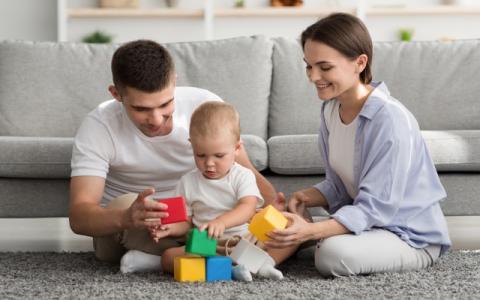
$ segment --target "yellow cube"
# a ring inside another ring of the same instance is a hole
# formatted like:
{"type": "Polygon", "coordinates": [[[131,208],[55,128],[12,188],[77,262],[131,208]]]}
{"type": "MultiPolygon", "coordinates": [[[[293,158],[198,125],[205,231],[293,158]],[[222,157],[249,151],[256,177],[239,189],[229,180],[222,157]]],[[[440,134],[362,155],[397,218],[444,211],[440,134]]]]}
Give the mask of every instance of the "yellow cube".
{"type": "Polygon", "coordinates": [[[249,226],[249,230],[258,240],[263,241],[271,239],[265,235],[267,233],[276,229],[284,229],[288,222],[287,218],[280,212],[271,205],[268,205],[254,216],[249,226]]]}
{"type": "Polygon", "coordinates": [[[180,256],[179,256],[174,258],[174,280],[184,282],[189,281],[206,281],[205,257],[180,256]]]}

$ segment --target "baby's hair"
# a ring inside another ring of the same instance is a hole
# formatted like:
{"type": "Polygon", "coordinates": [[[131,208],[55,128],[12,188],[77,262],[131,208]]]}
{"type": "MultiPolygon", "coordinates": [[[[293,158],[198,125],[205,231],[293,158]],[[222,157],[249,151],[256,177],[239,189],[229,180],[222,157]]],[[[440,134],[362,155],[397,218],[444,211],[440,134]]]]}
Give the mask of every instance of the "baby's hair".
{"type": "Polygon", "coordinates": [[[190,138],[206,137],[217,136],[219,133],[226,132],[232,136],[236,142],[240,140],[240,121],[239,114],[231,104],[219,101],[208,101],[196,108],[192,115],[190,125],[190,138]]]}
{"type": "Polygon", "coordinates": [[[309,40],[326,44],[330,47],[335,49],[350,59],[354,59],[363,54],[367,55],[368,59],[366,67],[360,74],[360,80],[365,84],[369,84],[372,79],[371,67],[373,56],[373,44],[368,30],[363,22],[358,18],[352,15],[344,13],[333,13],[311,25],[302,32],[301,39],[302,48],[305,48],[305,43],[309,40]]]}

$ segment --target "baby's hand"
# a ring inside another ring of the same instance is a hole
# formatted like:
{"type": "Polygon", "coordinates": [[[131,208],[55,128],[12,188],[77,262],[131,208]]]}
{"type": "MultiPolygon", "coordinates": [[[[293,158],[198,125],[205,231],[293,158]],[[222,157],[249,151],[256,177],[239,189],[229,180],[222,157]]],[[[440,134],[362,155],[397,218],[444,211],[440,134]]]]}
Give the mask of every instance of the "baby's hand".
{"type": "Polygon", "coordinates": [[[223,234],[226,228],[226,227],[223,221],[216,219],[206,224],[204,224],[199,228],[200,232],[208,228],[208,235],[210,238],[214,238],[216,239],[220,238],[223,234]]]}
{"type": "Polygon", "coordinates": [[[159,242],[159,240],[170,235],[170,226],[168,225],[162,225],[158,226],[150,227],[148,229],[153,240],[157,243],[159,242]]]}

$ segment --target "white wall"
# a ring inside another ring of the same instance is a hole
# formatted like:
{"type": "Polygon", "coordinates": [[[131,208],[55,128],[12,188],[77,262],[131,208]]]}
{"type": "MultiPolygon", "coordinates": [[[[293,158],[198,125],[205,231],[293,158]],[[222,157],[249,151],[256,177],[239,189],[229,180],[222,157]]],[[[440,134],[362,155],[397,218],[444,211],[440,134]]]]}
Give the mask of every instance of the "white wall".
{"type": "Polygon", "coordinates": [[[56,28],[57,24],[56,0],[0,0],[0,40],[9,39],[18,39],[40,41],[55,41],[57,38],[56,28]]]}
{"type": "MultiPolygon", "coordinates": [[[[190,17],[188,18],[69,18],[67,22],[67,36],[69,41],[80,41],[83,36],[96,30],[103,30],[114,35],[114,42],[121,42],[141,38],[148,38],[163,42],[201,40],[205,38],[204,24],[202,17],[190,17]]],[[[480,38],[480,13],[475,15],[415,16],[367,16],[366,23],[375,41],[398,40],[398,28],[411,27],[415,29],[414,39],[425,40],[448,38],[480,38]]],[[[40,41],[44,40],[51,41],[57,39],[57,31],[56,0],[0,0],[0,39],[23,39],[40,41]]],[[[224,38],[241,35],[263,34],[269,36],[284,36],[292,38],[296,38],[305,27],[315,21],[316,17],[215,17],[213,38],[224,38]]],[[[370,6],[403,4],[411,6],[417,5],[422,6],[442,3],[449,0],[364,0],[370,6]]],[[[354,6],[357,0],[304,0],[305,7],[319,7],[339,5],[354,6]]],[[[69,8],[96,7],[99,0],[66,0],[69,8]]],[[[201,9],[203,5],[203,0],[179,0],[179,8],[193,9],[201,9]]],[[[139,0],[142,8],[165,6],[165,0],[139,0]]],[[[245,0],[246,7],[258,7],[267,6],[271,0],[245,0]]],[[[217,8],[233,7],[234,0],[212,0],[217,8]]],[[[480,0],[470,0],[471,3],[480,5],[480,0]]]]}

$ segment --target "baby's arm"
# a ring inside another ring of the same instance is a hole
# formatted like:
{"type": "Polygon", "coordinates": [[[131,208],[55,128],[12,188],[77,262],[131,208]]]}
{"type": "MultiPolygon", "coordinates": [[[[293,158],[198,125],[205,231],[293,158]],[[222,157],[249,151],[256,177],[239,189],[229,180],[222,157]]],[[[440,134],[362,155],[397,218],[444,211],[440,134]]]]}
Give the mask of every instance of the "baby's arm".
{"type": "Polygon", "coordinates": [[[192,226],[191,220],[190,216],[187,221],[183,222],[169,224],[163,225],[157,228],[151,228],[150,231],[152,238],[157,242],[162,238],[169,236],[176,237],[180,237],[185,235],[192,226]]]}
{"type": "Polygon", "coordinates": [[[247,223],[256,212],[257,200],[256,196],[246,196],[241,198],[235,208],[219,216],[215,219],[206,224],[203,224],[198,230],[202,231],[208,227],[208,236],[218,238],[222,236],[226,228],[230,228],[236,226],[247,223]]]}

